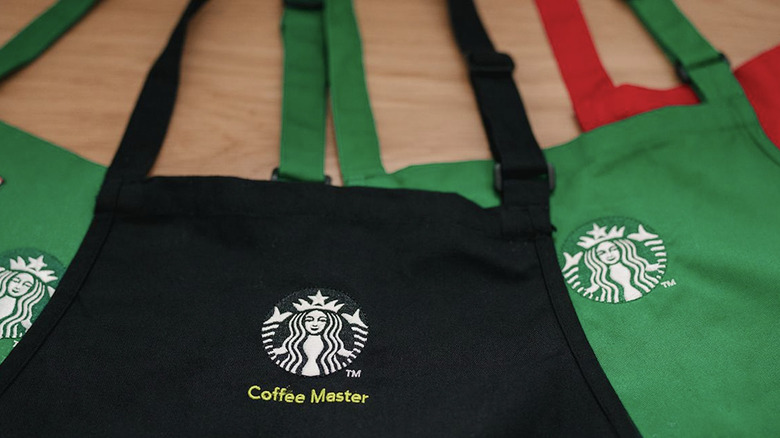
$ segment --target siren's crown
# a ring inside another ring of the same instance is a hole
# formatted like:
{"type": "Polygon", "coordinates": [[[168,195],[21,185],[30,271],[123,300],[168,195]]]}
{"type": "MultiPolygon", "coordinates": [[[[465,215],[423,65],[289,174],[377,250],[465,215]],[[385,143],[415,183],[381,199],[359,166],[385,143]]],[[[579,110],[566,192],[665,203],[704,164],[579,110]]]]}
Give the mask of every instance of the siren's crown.
{"type": "Polygon", "coordinates": [[[18,257],[15,259],[10,259],[10,270],[26,272],[33,275],[45,284],[57,280],[57,278],[54,271],[50,270],[44,270],[47,265],[43,260],[43,254],[37,258],[28,257],[29,263],[26,263],[22,257],[18,257]]]}
{"type": "Polygon", "coordinates": [[[339,304],[337,298],[327,303],[326,302],[327,296],[323,296],[319,289],[316,294],[308,297],[312,301],[308,302],[303,299],[299,299],[298,303],[293,303],[293,305],[298,312],[310,310],[325,310],[337,313],[345,304],[339,304]]]}
{"type": "Polygon", "coordinates": [[[576,244],[585,249],[588,249],[604,241],[624,237],[625,230],[625,226],[618,228],[614,225],[608,232],[606,226],[600,228],[595,222],[592,230],[587,232],[591,237],[585,236],[580,237],[580,241],[576,244]]]}

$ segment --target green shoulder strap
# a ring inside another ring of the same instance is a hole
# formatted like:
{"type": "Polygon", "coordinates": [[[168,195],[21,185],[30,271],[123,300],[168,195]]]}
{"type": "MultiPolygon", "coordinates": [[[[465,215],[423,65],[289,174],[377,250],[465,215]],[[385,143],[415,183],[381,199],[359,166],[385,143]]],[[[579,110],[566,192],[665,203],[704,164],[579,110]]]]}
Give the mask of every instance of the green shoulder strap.
{"type": "Polygon", "coordinates": [[[98,0],[60,0],[39,16],[0,49],[0,79],[26,65],[35,59],[51,45],[65,32],[83,17],[98,0]]]}
{"type": "Polygon", "coordinates": [[[703,101],[710,102],[727,99],[736,96],[744,96],[742,89],[731,71],[726,57],[711,46],[707,40],[701,35],[671,0],[628,0],[628,4],[674,65],[678,75],[683,82],[691,84],[703,101]]]}
{"type": "Polygon", "coordinates": [[[282,130],[280,150],[280,166],[276,175],[281,180],[322,181],[327,178],[323,175],[325,143],[326,104],[329,90],[341,171],[345,182],[385,173],[381,160],[378,140],[365,80],[359,32],[351,0],[286,0],[282,31],[285,50],[284,87],[282,110],[282,130]]]}
{"type": "Polygon", "coordinates": [[[345,184],[349,186],[351,181],[361,180],[367,177],[386,174],[381,161],[380,146],[368,93],[363,62],[361,38],[353,7],[352,0],[325,0],[325,31],[328,50],[328,68],[330,83],[331,100],[341,173],[345,184]]]}
{"type": "Polygon", "coordinates": [[[284,47],[284,66],[282,115],[280,147],[280,164],[273,178],[288,181],[321,182],[325,180],[324,168],[327,95],[327,79],[322,6],[321,2],[286,1],[281,30],[284,47]]]}

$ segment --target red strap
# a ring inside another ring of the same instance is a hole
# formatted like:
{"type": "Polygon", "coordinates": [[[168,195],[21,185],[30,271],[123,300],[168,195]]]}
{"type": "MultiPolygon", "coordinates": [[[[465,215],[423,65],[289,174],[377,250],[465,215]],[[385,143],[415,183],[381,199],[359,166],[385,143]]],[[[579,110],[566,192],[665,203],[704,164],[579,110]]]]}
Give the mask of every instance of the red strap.
{"type": "Polygon", "coordinates": [[[587,125],[588,114],[592,112],[588,103],[593,97],[608,93],[615,88],[601,62],[592,39],[581,10],[576,0],[535,0],[536,6],[540,14],[550,43],[557,61],[558,67],[567,88],[578,119],[582,125],[587,125]]]}
{"type": "Polygon", "coordinates": [[[583,15],[577,0],[534,0],[542,19],[562,76],[569,92],[577,119],[584,132],[641,113],[669,105],[695,104],[699,102],[694,92],[689,87],[679,87],[667,90],[657,90],[631,85],[623,85],[616,87],[602,65],[583,15]]]}
{"type": "Polygon", "coordinates": [[[735,71],[735,75],[741,84],[756,113],[765,132],[775,145],[780,146],[780,79],[780,44],[762,53],[743,65],[735,71]]]}

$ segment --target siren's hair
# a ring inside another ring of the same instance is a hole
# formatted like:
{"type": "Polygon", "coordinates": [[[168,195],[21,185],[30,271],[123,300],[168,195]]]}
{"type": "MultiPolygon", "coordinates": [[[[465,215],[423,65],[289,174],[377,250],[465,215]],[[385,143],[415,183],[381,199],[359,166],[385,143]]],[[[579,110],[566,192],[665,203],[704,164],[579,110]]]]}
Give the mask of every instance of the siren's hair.
{"type": "MultiPolygon", "coordinates": [[[[620,255],[620,262],[630,269],[632,275],[631,279],[633,285],[646,293],[650,292],[654,286],[658,283],[658,280],[646,274],[647,273],[650,263],[642,257],[638,255],[635,244],[631,241],[627,239],[617,239],[612,241],[619,249],[620,255]]],[[[602,294],[599,301],[616,302],[620,302],[620,287],[612,282],[608,277],[609,270],[608,265],[601,261],[596,254],[596,245],[585,252],[585,263],[591,272],[590,283],[599,286],[602,290],[602,294]]]]}
{"type": "Polygon", "coordinates": [[[325,312],[328,319],[328,324],[323,331],[322,338],[324,345],[324,349],[317,362],[320,368],[324,372],[321,374],[329,374],[338,370],[341,366],[337,353],[344,348],[344,344],[340,337],[340,333],[343,326],[341,319],[338,315],[330,312],[325,312]]]}
{"type": "MultiPolygon", "coordinates": [[[[20,324],[26,321],[30,323],[32,322],[33,307],[43,299],[46,293],[47,286],[35,276],[28,273],[33,279],[33,285],[28,292],[17,298],[13,313],[0,321],[0,338],[13,338],[21,336],[26,332],[26,328],[20,324]]],[[[27,272],[21,271],[7,270],[0,272],[0,296],[5,295],[8,291],[8,286],[12,279],[21,274],[27,272]]]]}
{"type": "Polygon", "coordinates": [[[646,293],[649,293],[659,280],[647,275],[650,263],[645,259],[638,255],[634,242],[626,239],[620,239],[615,241],[618,247],[622,249],[621,254],[621,261],[632,270],[632,274],[633,283],[640,288],[646,293]]]}
{"type": "Polygon", "coordinates": [[[304,324],[306,315],[315,310],[319,310],[327,316],[327,323],[321,334],[324,346],[323,350],[315,360],[318,366],[321,375],[326,375],[338,370],[341,366],[337,353],[344,348],[344,344],[340,337],[343,324],[340,317],[332,312],[318,309],[312,309],[305,312],[301,312],[293,316],[288,323],[290,335],[283,341],[282,346],[289,354],[280,364],[282,368],[298,375],[307,358],[303,348],[303,343],[309,335],[306,330],[304,324]]]}
{"type": "Polygon", "coordinates": [[[280,364],[281,367],[289,372],[296,373],[299,366],[303,363],[304,355],[300,345],[304,341],[307,334],[303,325],[303,312],[295,315],[288,321],[288,327],[290,335],[283,341],[282,348],[289,354],[280,364]]]}
{"type": "Polygon", "coordinates": [[[603,302],[613,302],[613,296],[615,302],[617,302],[619,291],[619,287],[615,285],[607,278],[608,272],[608,266],[597,257],[595,249],[592,249],[585,252],[585,263],[591,272],[590,281],[591,285],[597,285],[602,291],[602,295],[596,300],[603,302]]]}

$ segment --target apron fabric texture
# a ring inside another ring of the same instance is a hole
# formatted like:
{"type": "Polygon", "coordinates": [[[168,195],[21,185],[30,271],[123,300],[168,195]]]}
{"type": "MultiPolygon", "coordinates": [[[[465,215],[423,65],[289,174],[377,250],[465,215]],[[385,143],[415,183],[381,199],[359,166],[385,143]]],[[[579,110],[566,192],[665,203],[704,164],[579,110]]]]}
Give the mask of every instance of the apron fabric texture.
{"type": "MultiPolygon", "coordinates": [[[[53,294],[88,227],[105,169],[41,139],[0,121],[0,363],[4,359],[33,323],[53,294]]],[[[0,81],[36,58],[89,10],[95,1],[63,1],[55,4],[31,23],[0,49],[0,81]]]]}
{"type": "Polygon", "coordinates": [[[674,63],[682,67],[702,103],[697,105],[669,107],[645,113],[592,131],[568,144],[547,150],[546,155],[560,174],[551,206],[561,266],[581,322],[602,365],[641,432],[648,436],[772,436],[780,430],[780,418],[776,415],[780,400],[780,350],[774,347],[780,343],[780,272],[776,265],[780,236],[775,228],[780,221],[780,150],[767,138],[739,84],[722,58],[695,30],[670,1],[633,0],[628,3],[674,63]]]}
{"type": "MultiPolygon", "coordinates": [[[[628,3],[690,84],[701,103],[655,109],[594,130],[565,145],[544,151],[556,170],[556,187],[550,203],[559,261],[581,323],[609,379],[643,434],[650,436],[697,436],[770,435],[780,429],[780,421],[774,412],[780,401],[778,358],[780,296],[777,292],[780,275],[774,264],[780,240],[774,228],[780,221],[780,153],[764,134],[754,112],[727,63],[668,0],[634,1],[628,3]]],[[[399,186],[458,193],[484,206],[498,206],[500,199],[493,182],[495,168],[492,161],[474,161],[468,166],[458,163],[433,165],[444,170],[426,180],[374,174],[361,178],[345,178],[346,185],[399,186]]],[[[468,56],[472,80],[480,97],[480,76],[511,78],[511,68],[494,57],[492,65],[475,65],[475,55],[463,41],[463,30],[480,28],[472,4],[450,1],[455,33],[468,56]]],[[[340,158],[344,155],[338,135],[338,108],[360,109],[369,121],[367,96],[361,95],[357,102],[333,101],[340,158]]],[[[352,60],[352,75],[363,74],[355,56],[330,60],[331,72],[352,60]]],[[[492,109],[483,94],[479,100],[483,116],[492,109]]],[[[328,45],[328,53],[339,54],[347,44],[328,45]]],[[[426,166],[418,166],[411,168],[422,177],[426,166]]],[[[523,111],[504,112],[525,119],[523,111]]],[[[336,95],[337,77],[331,78],[331,87],[336,95]]],[[[502,126],[485,119],[489,129],[502,126]]],[[[364,87],[353,87],[351,93],[365,92],[364,87]]],[[[373,132],[367,121],[364,132],[373,132]]],[[[373,157],[374,142],[367,148],[373,157]]]]}
{"type": "Polygon", "coordinates": [[[161,147],[175,101],[182,48],[188,21],[205,1],[194,0],[188,6],[169,43],[150,73],[124,138],[102,186],[91,228],[55,295],[34,326],[0,368],[0,411],[15,413],[0,418],[3,437],[30,436],[515,436],[522,435],[635,436],[635,429],[601,371],[579,327],[555,259],[547,207],[549,191],[546,179],[511,176],[504,182],[502,204],[486,210],[457,195],[422,191],[331,187],[325,184],[254,181],[228,177],[146,177],[161,147]]]}
{"type": "MultiPolygon", "coordinates": [[[[559,70],[568,90],[579,126],[586,131],[645,112],[671,105],[692,105],[701,102],[691,86],[683,85],[669,89],[654,89],[628,84],[616,86],[603,66],[577,0],[535,0],[536,5],[558,64],[559,70]]],[[[752,105],[767,135],[776,145],[780,146],[780,80],[780,46],[775,46],[752,59],[735,70],[734,74],[752,105]]]]}

